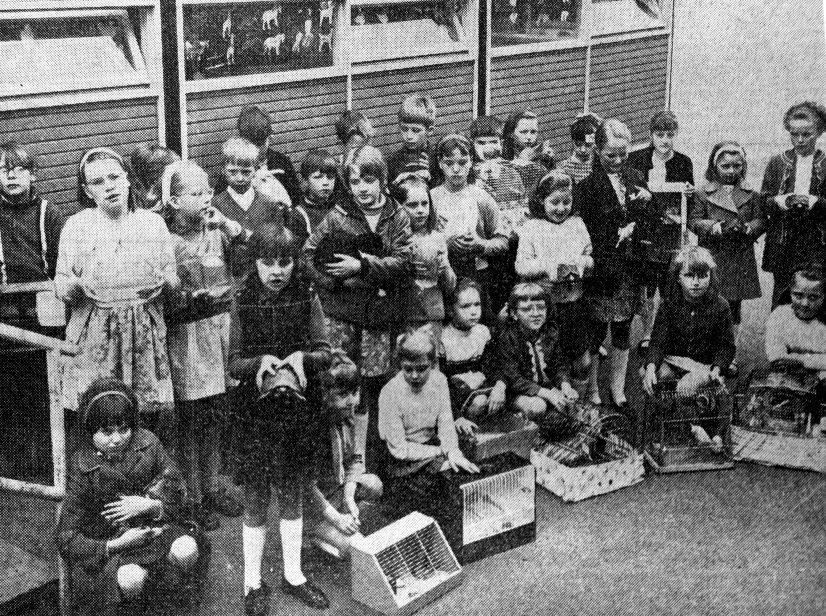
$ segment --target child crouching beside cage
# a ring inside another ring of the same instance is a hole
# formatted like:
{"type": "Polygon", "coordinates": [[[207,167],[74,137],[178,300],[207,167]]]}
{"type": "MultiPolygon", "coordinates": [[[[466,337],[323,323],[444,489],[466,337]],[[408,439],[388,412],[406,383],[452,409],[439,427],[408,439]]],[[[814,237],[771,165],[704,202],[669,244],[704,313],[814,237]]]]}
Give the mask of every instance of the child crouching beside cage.
{"type": "Polygon", "coordinates": [[[766,324],[765,348],[767,357],[773,370],[795,370],[816,378],[817,403],[811,419],[813,436],[824,435],[824,427],[819,405],[826,401],[826,328],[824,308],[824,298],[826,294],[826,272],[821,264],[807,263],[794,267],[787,295],[780,295],[780,305],[772,311],[766,324]]]}
{"type": "MultiPolygon", "coordinates": [[[[715,384],[722,384],[735,355],[735,345],[731,312],[727,301],[721,295],[716,262],[706,248],[690,246],[683,249],[676,255],[669,269],[666,298],[657,315],[643,376],[643,388],[647,394],[654,395],[657,387],[665,381],[676,381],[677,394],[686,397],[694,395],[702,388],[715,384]]],[[[711,420],[690,426],[696,440],[711,445],[714,449],[722,450],[723,438],[720,432],[723,428],[711,420]]]]}
{"type": "Polygon", "coordinates": [[[472,473],[480,471],[477,466],[465,458],[460,448],[451,410],[447,378],[437,369],[437,341],[423,329],[399,336],[397,354],[401,370],[382,389],[379,398],[379,433],[389,452],[387,467],[388,493],[400,509],[430,512],[443,484],[440,476],[442,472],[463,470],[472,473]]]}
{"type": "Polygon", "coordinates": [[[233,307],[230,330],[229,372],[241,381],[242,457],[240,482],[244,487],[245,508],[242,531],[244,570],[245,612],[248,616],[264,616],[268,613],[270,588],[260,577],[267,531],[267,516],[273,484],[278,487],[279,525],[283,562],[282,591],[319,610],[328,607],[329,603],[323,591],[306,578],[302,570],[301,555],[303,528],[302,505],[304,495],[310,490],[315,451],[320,425],[312,410],[318,406],[319,375],[329,367],[330,350],[321,303],[297,264],[301,242],[281,225],[262,225],[249,239],[249,253],[256,271],[250,274],[233,307]]]}
{"type": "Polygon", "coordinates": [[[564,360],[553,308],[549,303],[546,291],[538,283],[528,282],[515,284],[508,301],[508,320],[500,332],[497,342],[497,356],[498,372],[506,385],[509,404],[513,412],[520,413],[537,422],[545,435],[551,438],[568,434],[577,418],[574,405],[579,396],[570,383],[568,362],[564,360]]]}
{"type": "Polygon", "coordinates": [[[324,447],[317,459],[316,474],[311,495],[312,505],[309,515],[312,536],[316,545],[334,556],[343,558],[348,554],[351,537],[362,528],[362,508],[379,500],[383,492],[383,485],[378,476],[367,472],[365,456],[368,422],[368,416],[360,407],[360,377],[358,368],[342,349],[333,350],[330,369],[321,376],[324,429],[321,436],[324,447]]]}
{"type": "Polygon", "coordinates": [[[79,409],[86,436],[70,462],[67,495],[61,509],[56,534],[59,552],[71,563],[76,614],[116,615],[120,602],[141,598],[150,579],[175,580],[195,570],[201,554],[206,554],[208,544],[196,526],[183,522],[182,514],[186,491],[180,473],[169,455],[153,433],[138,426],[138,401],[133,391],[118,379],[102,378],[93,382],[81,397],[79,409]]]}

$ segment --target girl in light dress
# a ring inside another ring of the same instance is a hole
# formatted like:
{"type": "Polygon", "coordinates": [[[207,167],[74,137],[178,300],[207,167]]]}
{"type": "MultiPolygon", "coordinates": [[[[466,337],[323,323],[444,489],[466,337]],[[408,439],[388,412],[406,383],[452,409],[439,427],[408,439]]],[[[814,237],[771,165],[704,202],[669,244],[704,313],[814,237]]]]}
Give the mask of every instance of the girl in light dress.
{"type": "Polygon", "coordinates": [[[99,377],[121,378],[136,394],[141,425],[155,432],[165,445],[172,444],[173,410],[173,391],[167,347],[162,296],[179,285],[170,235],[162,216],[136,207],[127,168],[120,154],[108,148],[94,148],[84,154],[78,168],[78,199],[83,209],[69,218],[60,237],[55,281],[57,293],[69,306],[71,313],[66,332],[66,340],[79,346],[79,353],[68,362],[64,374],[64,408],[77,410],[79,392],[83,392],[99,377]]]}

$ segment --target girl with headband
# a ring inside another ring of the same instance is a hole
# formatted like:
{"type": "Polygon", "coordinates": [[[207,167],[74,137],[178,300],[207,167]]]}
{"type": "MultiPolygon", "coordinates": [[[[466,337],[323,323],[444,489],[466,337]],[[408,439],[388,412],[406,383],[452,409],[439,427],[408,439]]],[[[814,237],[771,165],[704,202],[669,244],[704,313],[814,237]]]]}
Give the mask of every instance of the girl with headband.
{"type": "MultiPolygon", "coordinates": [[[[720,293],[730,304],[734,329],[735,341],[741,317],[741,304],[743,300],[760,298],[761,290],[754,248],[754,244],[765,230],[764,200],[762,195],[745,182],[747,167],[745,150],[735,141],[724,141],[714,146],[711,152],[705,176],[706,181],[697,192],[689,212],[689,226],[698,237],[699,245],[708,248],[719,268],[720,293]]],[[[736,363],[722,369],[732,375],[736,370],[736,363]]]]}
{"type": "Polygon", "coordinates": [[[72,563],[73,614],[116,615],[120,602],[141,598],[148,579],[171,569],[179,574],[192,572],[199,562],[199,555],[209,549],[197,529],[182,523],[181,508],[185,491],[178,469],[156,437],[149,431],[139,427],[136,396],[128,386],[114,378],[96,379],[82,395],[79,409],[85,434],[81,448],[71,457],[67,495],[60,512],[56,534],[57,545],[61,555],[72,563]]]}
{"type": "Polygon", "coordinates": [[[78,409],[78,396],[97,378],[111,376],[121,378],[135,391],[141,425],[154,430],[163,443],[170,443],[173,414],[173,391],[167,350],[162,295],[178,286],[171,240],[163,218],[155,213],[136,208],[127,167],[119,154],[108,148],[94,148],[83,155],[78,168],[78,199],[83,209],[69,218],[60,237],[55,280],[57,293],[69,306],[71,314],[66,333],[67,340],[79,346],[79,352],[66,366],[63,389],[64,407],[73,410],[78,409]]]}

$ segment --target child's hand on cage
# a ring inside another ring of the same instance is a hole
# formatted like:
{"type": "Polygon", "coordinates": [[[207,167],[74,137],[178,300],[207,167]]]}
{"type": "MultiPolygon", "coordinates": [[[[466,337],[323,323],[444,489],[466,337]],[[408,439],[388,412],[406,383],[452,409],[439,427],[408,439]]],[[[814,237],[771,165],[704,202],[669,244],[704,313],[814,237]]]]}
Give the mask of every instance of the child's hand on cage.
{"type": "Polygon", "coordinates": [[[469,473],[477,473],[481,471],[475,464],[469,461],[459,449],[453,449],[446,452],[447,464],[455,473],[463,470],[469,473]]]}
{"type": "Polygon", "coordinates": [[[654,396],[654,388],[657,384],[656,365],[650,362],[646,367],[643,377],[643,390],[650,396],[654,396]]]}
{"type": "Polygon", "coordinates": [[[566,381],[562,383],[560,390],[568,403],[573,403],[579,399],[579,395],[569,382],[566,381]]]}
{"type": "Polygon", "coordinates": [[[357,518],[350,513],[344,514],[339,513],[330,521],[339,531],[348,536],[352,535],[359,531],[360,524],[357,518]]]}
{"type": "Polygon", "coordinates": [[[719,366],[714,366],[709,370],[708,381],[711,384],[717,384],[721,386],[724,385],[725,380],[722,374],[719,366]]]}
{"type": "Polygon", "coordinates": [[[506,399],[506,386],[504,382],[500,380],[493,387],[488,398],[488,414],[492,415],[497,413],[504,407],[506,399]]]}
{"type": "Polygon", "coordinates": [[[456,419],[454,423],[457,433],[461,435],[471,435],[475,433],[478,429],[478,425],[472,421],[463,417],[459,417],[461,418],[456,419]]]}

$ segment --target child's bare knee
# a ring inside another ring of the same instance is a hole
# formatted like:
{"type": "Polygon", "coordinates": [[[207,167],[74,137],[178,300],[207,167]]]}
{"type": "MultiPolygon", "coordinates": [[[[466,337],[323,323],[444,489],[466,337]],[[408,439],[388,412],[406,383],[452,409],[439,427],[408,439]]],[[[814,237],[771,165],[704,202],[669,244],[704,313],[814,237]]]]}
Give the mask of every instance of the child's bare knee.
{"type": "Polygon", "coordinates": [[[481,394],[474,397],[467,410],[467,414],[469,419],[473,420],[479,417],[487,410],[488,398],[485,394],[481,394]]]}
{"type": "Polygon", "coordinates": [[[372,502],[380,500],[383,494],[384,487],[380,478],[373,474],[364,474],[358,479],[359,483],[357,495],[357,499],[372,502]]]}
{"type": "Polygon", "coordinates": [[[167,557],[170,563],[178,567],[184,571],[189,571],[193,569],[197,561],[199,554],[198,546],[194,538],[188,535],[185,535],[178,538],[172,543],[167,557]]]}
{"type": "Polygon", "coordinates": [[[520,412],[524,413],[527,417],[532,419],[545,414],[547,410],[547,404],[543,399],[536,396],[517,396],[514,400],[512,406],[514,411],[520,412]]]}
{"type": "Polygon", "coordinates": [[[118,568],[117,573],[117,582],[124,600],[132,600],[138,598],[142,593],[148,578],[148,573],[146,569],[136,564],[127,564],[118,568]]]}

